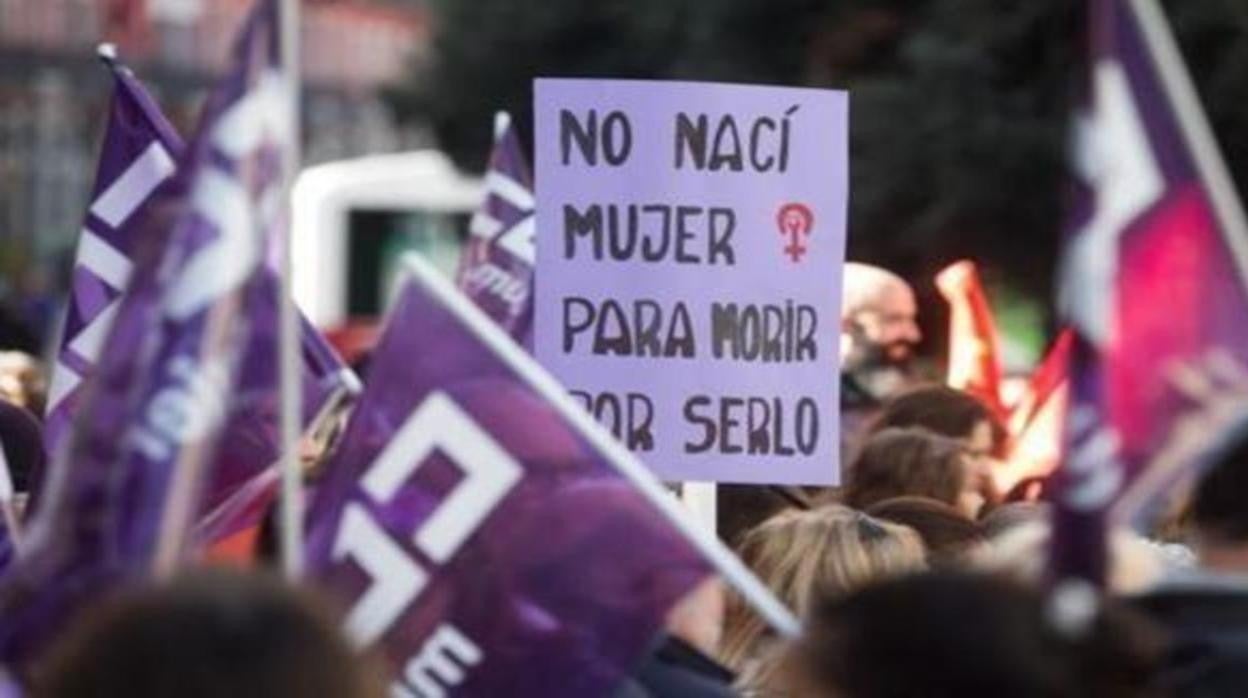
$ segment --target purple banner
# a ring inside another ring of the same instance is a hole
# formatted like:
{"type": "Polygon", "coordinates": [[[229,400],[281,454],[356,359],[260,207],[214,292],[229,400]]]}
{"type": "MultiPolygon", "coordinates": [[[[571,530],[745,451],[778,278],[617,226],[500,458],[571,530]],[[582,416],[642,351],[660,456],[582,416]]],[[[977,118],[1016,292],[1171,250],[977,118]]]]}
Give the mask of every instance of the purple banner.
{"type": "MultiPolygon", "coordinates": [[[[116,81],[112,110],[105,134],[95,194],[80,240],[62,346],[54,370],[44,440],[50,455],[63,443],[86,381],[94,373],[99,355],[147,232],[162,238],[168,232],[143,225],[142,208],[174,173],[173,161],[182,158],[184,145],[148,93],[128,69],[102,50],[116,81]]],[[[276,363],[277,341],[277,277],[267,269],[249,311],[252,327],[238,385],[231,395],[226,431],[231,437],[223,441],[206,495],[206,509],[216,508],[244,483],[278,460],[279,450],[277,428],[278,386],[276,363]]],[[[341,392],[359,392],[358,381],[316,329],[300,313],[303,368],[303,423],[308,426],[324,407],[341,392]]],[[[147,240],[145,244],[160,244],[162,240],[147,240]]]]}
{"type": "Polygon", "coordinates": [[[393,673],[392,696],[605,696],[626,675],[658,631],[670,606],[709,573],[709,565],[587,434],[588,420],[569,421],[580,415],[554,383],[496,325],[427,266],[415,262],[416,275],[402,292],[378,345],[367,386],[309,513],[308,573],[345,602],[347,630],[361,647],[381,647],[393,673]]]}
{"type": "Polygon", "coordinates": [[[94,369],[124,291],[129,284],[135,253],[139,249],[142,217],[134,214],[173,176],[184,144],[143,86],[124,65],[117,61],[110,47],[102,47],[100,52],[114,79],[114,91],[90,204],[79,239],[69,299],[52,376],[44,428],[46,453],[54,457],[67,435],[72,417],[80,400],[82,383],[94,369]]]}
{"type": "Polygon", "coordinates": [[[469,238],[464,250],[457,278],[458,287],[518,342],[531,348],[533,313],[533,270],[536,254],[535,239],[533,179],[519,140],[506,113],[500,112],[496,117],[494,145],[485,179],[486,199],[471,221],[469,238]]]}
{"type": "MultiPolygon", "coordinates": [[[[1209,431],[1178,428],[1211,406],[1220,396],[1185,390],[1194,375],[1198,384],[1215,385],[1227,365],[1242,367],[1248,356],[1248,298],[1244,288],[1244,230],[1229,231],[1214,209],[1215,175],[1222,165],[1161,10],[1154,3],[1097,0],[1091,4],[1091,44],[1087,104],[1078,116],[1075,170],[1082,176],[1063,271],[1063,310],[1077,334],[1072,357],[1072,405],[1068,430],[1069,454],[1059,479],[1055,574],[1102,581],[1105,569],[1103,528],[1107,510],[1129,484],[1167,460],[1166,467],[1185,467],[1179,459],[1159,457],[1185,447],[1180,441],[1207,440],[1209,431]],[[1199,164],[1191,144],[1202,140],[1213,146],[1211,158],[1199,164]],[[1163,80],[1162,61],[1168,62],[1170,81],[1163,80]]],[[[1243,219],[1232,193],[1231,208],[1243,219]]]]}
{"type": "Polygon", "coordinates": [[[199,501],[198,493],[224,422],[252,318],[246,314],[266,295],[262,261],[265,240],[283,220],[281,201],[282,164],[289,134],[285,76],[279,65],[277,1],[260,0],[234,48],[232,70],[209,98],[196,136],[177,175],[175,196],[144,208],[145,225],[170,226],[167,235],[148,238],[164,243],[136,259],[133,281],[121,301],[96,371],[74,423],[64,461],[52,470],[44,502],[33,519],[20,559],[0,581],[0,658],[17,666],[36,657],[80,608],[121,581],[173,568],[183,554],[199,501]]]}
{"type": "Polygon", "coordinates": [[[536,145],[540,279],[536,309],[536,356],[593,414],[664,479],[789,484],[833,484],[838,476],[838,334],[847,195],[847,95],[824,90],[697,83],[543,79],[536,82],[536,145]]]}

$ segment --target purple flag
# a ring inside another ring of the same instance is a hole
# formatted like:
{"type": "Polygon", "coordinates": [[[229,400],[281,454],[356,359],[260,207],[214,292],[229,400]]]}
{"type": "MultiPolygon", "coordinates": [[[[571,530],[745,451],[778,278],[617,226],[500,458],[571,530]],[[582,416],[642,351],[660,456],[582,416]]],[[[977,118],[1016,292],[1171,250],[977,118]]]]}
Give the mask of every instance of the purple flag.
{"type": "Polygon", "coordinates": [[[134,255],[139,243],[140,216],[135,215],[157,190],[173,176],[183,148],[182,140],[129,69],[117,61],[111,47],[101,47],[100,54],[113,75],[115,87],[90,205],[79,240],[70,293],[59,349],[53,369],[44,428],[46,451],[53,456],[65,439],[74,411],[79,403],[83,380],[93,371],[131,275],[134,255]]]}
{"type": "Polygon", "coordinates": [[[1082,176],[1063,269],[1063,311],[1076,332],[1071,371],[1072,403],[1068,425],[1068,458],[1058,478],[1054,574],[1102,582],[1105,574],[1104,530],[1108,509],[1131,482],[1153,477],[1160,468],[1186,467],[1183,460],[1167,457],[1193,438],[1200,442],[1209,435],[1182,427],[1215,396],[1194,394],[1184,383],[1217,384],[1216,376],[1248,359],[1248,300],[1243,283],[1248,265],[1248,227],[1161,9],[1151,0],[1097,0],[1092,3],[1088,104],[1076,117],[1075,170],[1082,176]]]}
{"type": "Polygon", "coordinates": [[[176,565],[194,516],[199,482],[211,460],[239,374],[241,354],[249,333],[247,312],[267,293],[262,261],[265,237],[284,221],[281,204],[282,170],[289,135],[287,80],[279,65],[278,2],[260,0],[234,47],[232,70],[209,98],[196,138],[179,169],[175,195],[146,210],[150,225],[171,224],[169,235],[148,238],[161,242],[136,257],[133,281],[123,297],[96,370],[75,420],[64,461],[51,471],[44,502],[31,523],[21,557],[0,582],[0,659],[18,665],[35,658],[77,609],[118,582],[176,565]]]}
{"type": "Polygon", "coordinates": [[[500,111],[496,116],[493,150],[485,180],[487,197],[470,222],[470,236],[464,249],[457,278],[458,287],[518,342],[531,347],[533,315],[533,275],[535,259],[535,204],[531,172],[508,114],[500,111]]]}
{"type": "Polygon", "coordinates": [[[401,294],[378,345],[367,386],[309,513],[308,573],[345,603],[347,631],[361,647],[381,647],[393,675],[392,696],[606,696],[628,671],[660,628],[668,608],[710,571],[706,548],[696,549],[674,524],[673,504],[655,480],[487,317],[420,260],[413,261],[415,279],[401,294]]]}
{"type": "MultiPolygon", "coordinates": [[[[145,89],[108,49],[100,50],[116,81],[112,111],[104,138],[95,196],[81,236],[61,348],[54,371],[45,432],[45,446],[51,455],[63,443],[80,399],[83,381],[92,375],[141,243],[141,208],[174,173],[173,162],[183,156],[184,144],[145,89]]],[[[266,270],[263,290],[250,308],[252,329],[238,386],[231,396],[227,428],[230,438],[222,443],[206,494],[206,509],[217,507],[242,485],[276,461],[280,451],[277,429],[278,383],[276,367],[277,327],[277,278],[266,270]]],[[[359,383],[318,331],[300,313],[303,368],[303,424],[308,425],[342,393],[358,393],[359,383]]]]}

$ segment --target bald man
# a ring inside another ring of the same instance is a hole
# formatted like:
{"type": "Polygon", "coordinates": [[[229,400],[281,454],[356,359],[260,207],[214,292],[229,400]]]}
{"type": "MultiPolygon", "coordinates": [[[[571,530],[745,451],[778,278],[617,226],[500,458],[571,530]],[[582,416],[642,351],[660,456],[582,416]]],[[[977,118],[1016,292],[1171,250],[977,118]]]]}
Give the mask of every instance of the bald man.
{"type": "Polygon", "coordinates": [[[916,319],[917,307],[914,294],[909,284],[895,274],[879,267],[850,262],[846,264],[844,271],[840,345],[843,408],[850,412],[872,409],[906,387],[910,380],[912,360],[916,346],[922,338],[916,319]]]}

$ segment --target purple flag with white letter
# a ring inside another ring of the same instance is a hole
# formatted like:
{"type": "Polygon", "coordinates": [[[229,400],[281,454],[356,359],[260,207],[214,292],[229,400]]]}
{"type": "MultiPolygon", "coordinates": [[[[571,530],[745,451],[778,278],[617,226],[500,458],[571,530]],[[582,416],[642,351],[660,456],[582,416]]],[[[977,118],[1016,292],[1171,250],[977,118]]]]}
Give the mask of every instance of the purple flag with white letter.
{"type": "Polygon", "coordinates": [[[119,63],[110,47],[101,47],[100,54],[115,79],[114,93],[90,204],[79,239],[70,294],[58,352],[53,369],[44,427],[46,453],[54,455],[66,437],[73,414],[80,399],[82,382],[93,371],[132,272],[134,252],[138,249],[141,217],[136,214],[161,186],[172,178],[184,144],[160,111],[153,99],[125,66],[119,63]]]}
{"type": "Polygon", "coordinates": [[[1091,4],[1088,104],[1077,116],[1074,169],[1082,176],[1062,273],[1063,310],[1076,334],[1071,367],[1072,403],[1068,424],[1068,455],[1058,477],[1054,575],[1103,582],[1106,565],[1104,531],[1111,505],[1143,486],[1155,493],[1193,463],[1193,448],[1209,442],[1212,421],[1228,394],[1236,402],[1243,398],[1219,386],[1236,383],[1248,358],[1248,226],[1160,6],[1152,0],[1097,0],[1091,4]]]}
{"type": "Polygon", "coordinates": [[[347,631],[361,648],[380,647],[393,674],[391,696],[606,696],[643,653],[673,604],[711,571],[706,552],[678,528],[674,505],[651,476],[565,395],[565,391],[476,307],[418,259],[413,280],[402,292],[375,352],[369,382],[309,513],[308,574],[345,602],[347,631]]]}
{"type": "Polygon", "coordinates": [[[170,226],[169,234],[136,258],[133,279],[118,308],[96,370],[74,422],[64,461],[51,471],[43,503],[28,529],[22,556],[0,582],[0,660],[19,665],[34,658],[82,606],[117,583],[177,565],[197,508],[201,477],[209,468],[241,368],[240,359],[250,331],[248,312],[268,292],[262,265],[265,240],[282,222],[282,169],[290,135],[286,75],[281,69],[277,1],[260,0],[234,48],[232,70],[209,99],[195,139],[180,168],[172,196],[147,207],[145,224],[170,226]]]}
{"type": "Polygon", "coordinates": [[[508,114],[500,111],[496,116],[493,148],[485,181],[486,199],[471,220],[469,239],[464,249],[457,278],[458,287],[518,342],[531,347],[533,314],[533,275],[535,259],[535,205],[532,174],[508,114]]]}
{"type": "MultiPolygon", "coordinates": [[[[45,450],[54,455],[63,443],[80,400],[84,381],[92,375],[141,245],[161,242],[143,240],[144,233],[167,234],[142,225],[142,208],[174,174],[174,162],[183,156],[184,144],[145,89],[106,47],[100,51],[116,80],[112,111],[105,134],[94,198],[81,235],[61,347],[54,370],[45,429],[45,450]]],[[[267,269],[262,283],[269,287],[248,307],[252,328],[238,385],[231,395],[227,431],[231,437],[222,443],[206,495],[206,508],[213,509],[249,480],[276,461],[279,454],[277,428],[278,386],[276,366],[277,338],[277,279],[267,269]]],[[[304,376],[303,393],[303,422],[306,426],[341,392],[358,392],[358,381],[320,334],[301,314],[301,335],[304,376]]]]}

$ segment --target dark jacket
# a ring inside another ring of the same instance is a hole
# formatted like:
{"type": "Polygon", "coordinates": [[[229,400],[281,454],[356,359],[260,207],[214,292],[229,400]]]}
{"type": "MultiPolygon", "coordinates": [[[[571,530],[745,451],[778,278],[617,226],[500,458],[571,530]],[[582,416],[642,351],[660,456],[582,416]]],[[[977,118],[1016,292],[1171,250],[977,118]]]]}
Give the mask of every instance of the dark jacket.
{"type": "Polygon", "coordinates": [[[734,677],[732,673],[687,643],[669,635],[664,635],[627,682],[614,694],[614,698],[731,698],[737,695],[730,687],[734,677]]]}
{"type": "Polygon", "coordinates": [[[1211,575],[1193,575],[1191,579],[1163,586],[1151,593],[1136,599],[1134,604],[1165,629],[1170,637],[1162,679],[1177,698],[1207,698],[1248,695],[1248,585],[1211,575]]]}

